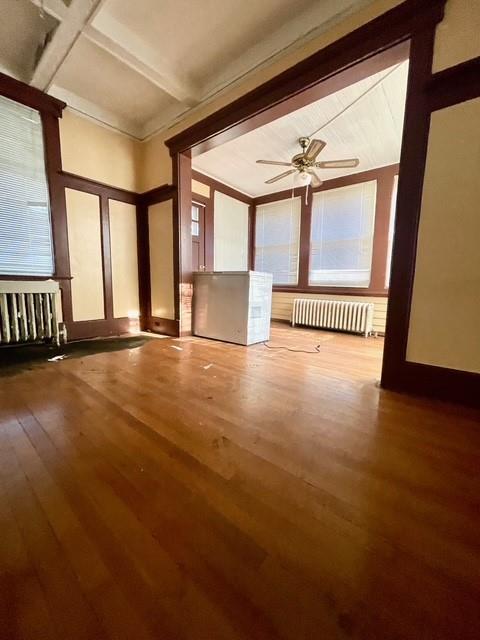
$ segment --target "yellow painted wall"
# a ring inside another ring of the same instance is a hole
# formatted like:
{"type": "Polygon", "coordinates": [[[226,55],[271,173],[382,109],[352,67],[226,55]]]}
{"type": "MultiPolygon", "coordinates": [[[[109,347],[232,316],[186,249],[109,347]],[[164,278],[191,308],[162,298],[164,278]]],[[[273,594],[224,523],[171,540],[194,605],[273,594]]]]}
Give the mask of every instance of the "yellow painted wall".
{"type": "Polygon", "coordinates": [[[207,198],[211,198],[210,188],[209,186],[205,184],[194,179],[192,179],[192,192],[203,196],[207,198]]]}
{"type": "Polygon", "coordinates": [[[457,369],[480,372],[480,97],[439,111],[432,114],[417,249],[417,257],[407,354],[407,360],[457,369]]]}
{"type": "Polygon", "coordinates": [[[114,317],[119,318],[123,317],[138,318],[140,314],[138,276],[137,239],[136,220],[136,206],[129,204],[109,199],[110,238],[111,243],[112,278],[114,317]]]}
{"type": "Polygon", "coordinates": [[[171,200],[148,207],[149,223],[150,263],[151,279],[151,303],[153,316],[171,319],[175,319],[174,303],[173,238],[172,202],[171,200]]]}
{"type": "Polygon", "coordinates": [[[437,28],[434,53],[433,70],[438,71],[455,65],[480,55],[480,0],[447,0],[444,19],[437,28]]]}
{"type": "Polygon", "coordinates": [[[67,108],[63,111],[63,116],[60,120],[60,134],[63,170],[113,186],[133,191],[139,191],[141,184],[140,180],[141,162],[141,143],[105,127],[96,124],[87,118],[79,116],[67,108]]]}
{"type": "Polygon", "coordinates": [[[104,318],[104,304],[100,217],[100,207],[99,198],[94,195],[66,188],[66,200],[70,263],[72,278],[71,284],[72,294],[73,317],[74,321],[92,320],[104,318]]]}
{"type": "Polygon", "coordinates": [[[214,199],[214,269],[222,271],[240,271],[248,269],[249,212],[249,205],[215,190],[214,199]]]}

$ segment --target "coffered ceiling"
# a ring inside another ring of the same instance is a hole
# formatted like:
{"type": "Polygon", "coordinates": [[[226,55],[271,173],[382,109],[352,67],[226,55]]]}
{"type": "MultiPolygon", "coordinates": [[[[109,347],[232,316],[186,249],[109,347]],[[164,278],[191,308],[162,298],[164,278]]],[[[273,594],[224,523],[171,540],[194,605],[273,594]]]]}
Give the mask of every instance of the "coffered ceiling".
{"type": "Polygon", "coordinates": [[[187,113],[221,93],[256,69],[317,35],[371,0],[220,0],[0,0],[0,69],[65,101],[70,107],[96,120],[139,139],[143,139],[174,124],[187,113]]]}

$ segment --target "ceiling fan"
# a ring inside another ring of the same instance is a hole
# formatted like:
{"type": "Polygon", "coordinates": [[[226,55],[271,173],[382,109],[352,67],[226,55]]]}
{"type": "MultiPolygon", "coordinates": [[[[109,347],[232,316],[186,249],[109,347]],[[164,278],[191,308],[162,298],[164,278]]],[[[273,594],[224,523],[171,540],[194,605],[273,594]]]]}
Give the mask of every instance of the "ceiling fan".
{"type": "Polygon", "coordinates": [[[271,184],[288,176],[297,172],[305,185],[311,184],[314,188],[322,185],[322,181],[317,174],[315,169],[351,168],[358,167],[359,159],[355,158],[339,160],[321,161],[317,162],[317,157],[326,145],[326,142],[318,139],[311,139],[307,137],[302,137],[298,140],[303,152],[293,156],[290,162],[286,162],[265,160],[257,160],[256,163],[270,165],[287,166],[292,168],[264,182],[267,184],[271,184]]]}

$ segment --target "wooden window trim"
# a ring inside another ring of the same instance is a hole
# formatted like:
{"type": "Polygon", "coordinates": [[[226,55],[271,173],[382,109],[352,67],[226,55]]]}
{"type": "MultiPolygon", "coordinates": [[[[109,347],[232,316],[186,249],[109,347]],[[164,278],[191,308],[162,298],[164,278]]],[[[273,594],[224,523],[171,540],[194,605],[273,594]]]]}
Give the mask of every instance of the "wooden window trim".
{"type": "MultiPolygon", "coordinates": [[[[325,181],[321,187],[309,190],[307,202],[305,197],[306,187],[296,188],[293,195],[301,198],[300,244],[299,249],[299,276],[297,285],[273,285],[273,292],[310,293],[367,297],[388,297],[388,289],[385,288],[388,245],[388,235],[391,213],[391,202],[394,179],[399,170],[398,163],[384,167],[366,171],[351,175],[325,181]],[[323,287],[309,284],[310,246],[313,194],[373,180],[377,182],[371,275],[369,287],[323,287]]],[[[293,190],[284,190],[255,198],[252,203],[255,208],[259,205],[267,203],[291,199],[293,190]]],[[[252,236],[253,256],[255,255],[254,236],[252,236]]]]}

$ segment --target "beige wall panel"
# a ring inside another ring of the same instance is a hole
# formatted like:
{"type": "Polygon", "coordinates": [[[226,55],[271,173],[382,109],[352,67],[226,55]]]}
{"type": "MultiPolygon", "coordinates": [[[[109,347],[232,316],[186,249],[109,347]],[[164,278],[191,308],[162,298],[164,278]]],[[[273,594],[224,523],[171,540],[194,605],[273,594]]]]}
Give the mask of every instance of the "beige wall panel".
{"type": "Polygon", "coordinates": [[[221,271],[239,271],[248,269],[248,217],[249,209],[248,205],[215,190],[214,201],[214,269],[221,271]]]}
{"type": "Polygon", "coordinates": [[[170,200],[149,207],[148,215],[149,219],[150,268],[151,272],[151,304],[153,316],[171,319],[175,319],[174,301],[173,241],[172,200],[170,200]]]}
{"type": "Polygon", "coordinates": [[[480,373],[480,109],[480,97],[436,112],[432,114],[418,238],[416,264],[407,353],[407,359],[411,361],[480,373]]]}
{"type": "Polygon", "coordinates": [[[192,192],[203,196],[207,198],[211,197],[210,191],[210,187],[196,180],[192,179],[192,192]]]}
{"type": "Polygon", "coordinates": [[[113,300],[114,317],[123,317],[138,318],[140,314],[139,303],[138,268],[137,245],[136,212],[135,205],[109,199],[110,236],[111,244],[113,300]]]}
{"type": "Polygon", "coordinates": [[[293,302],[295,298],[321,299],[332,300],[343,300],[353,302],[370,302],[374,304],[373,331],[380,333],[385,333],[386,314],[388,298],[379,297],[371,297],[338,295],[318,294],[310,294],[283,292],[274,292],[272,298],[272,319],[283,320],[289,320],[290,322],[293,308],[293,302]]]}
{"type": "Polygon", "coordinates": [[[104,302],[100,215],[100,207],[99,198],[94,195],[66,188],[67,224],[71,273],[73,277],[71,282],[73,315],[73,321],[104,319],[104,302]]]}
{"type": "Polygon", "coordinates": [[[77,115],[67,109],[63,112],[63,116],[59,121],[63,170],[117,187],[133,191],[138,191],[140,187],[139,176],[141,169],[141,159],[142,147],[141,143],[121,134],[96,124],[85,118],[77,115]]]}
{"type": "Polygon", "coordinates": [[[437,28],[434,53],[433,70],[438,71],[455,65],[480,55],[480,0],[447,0],[444,19],[437,28]]]}

